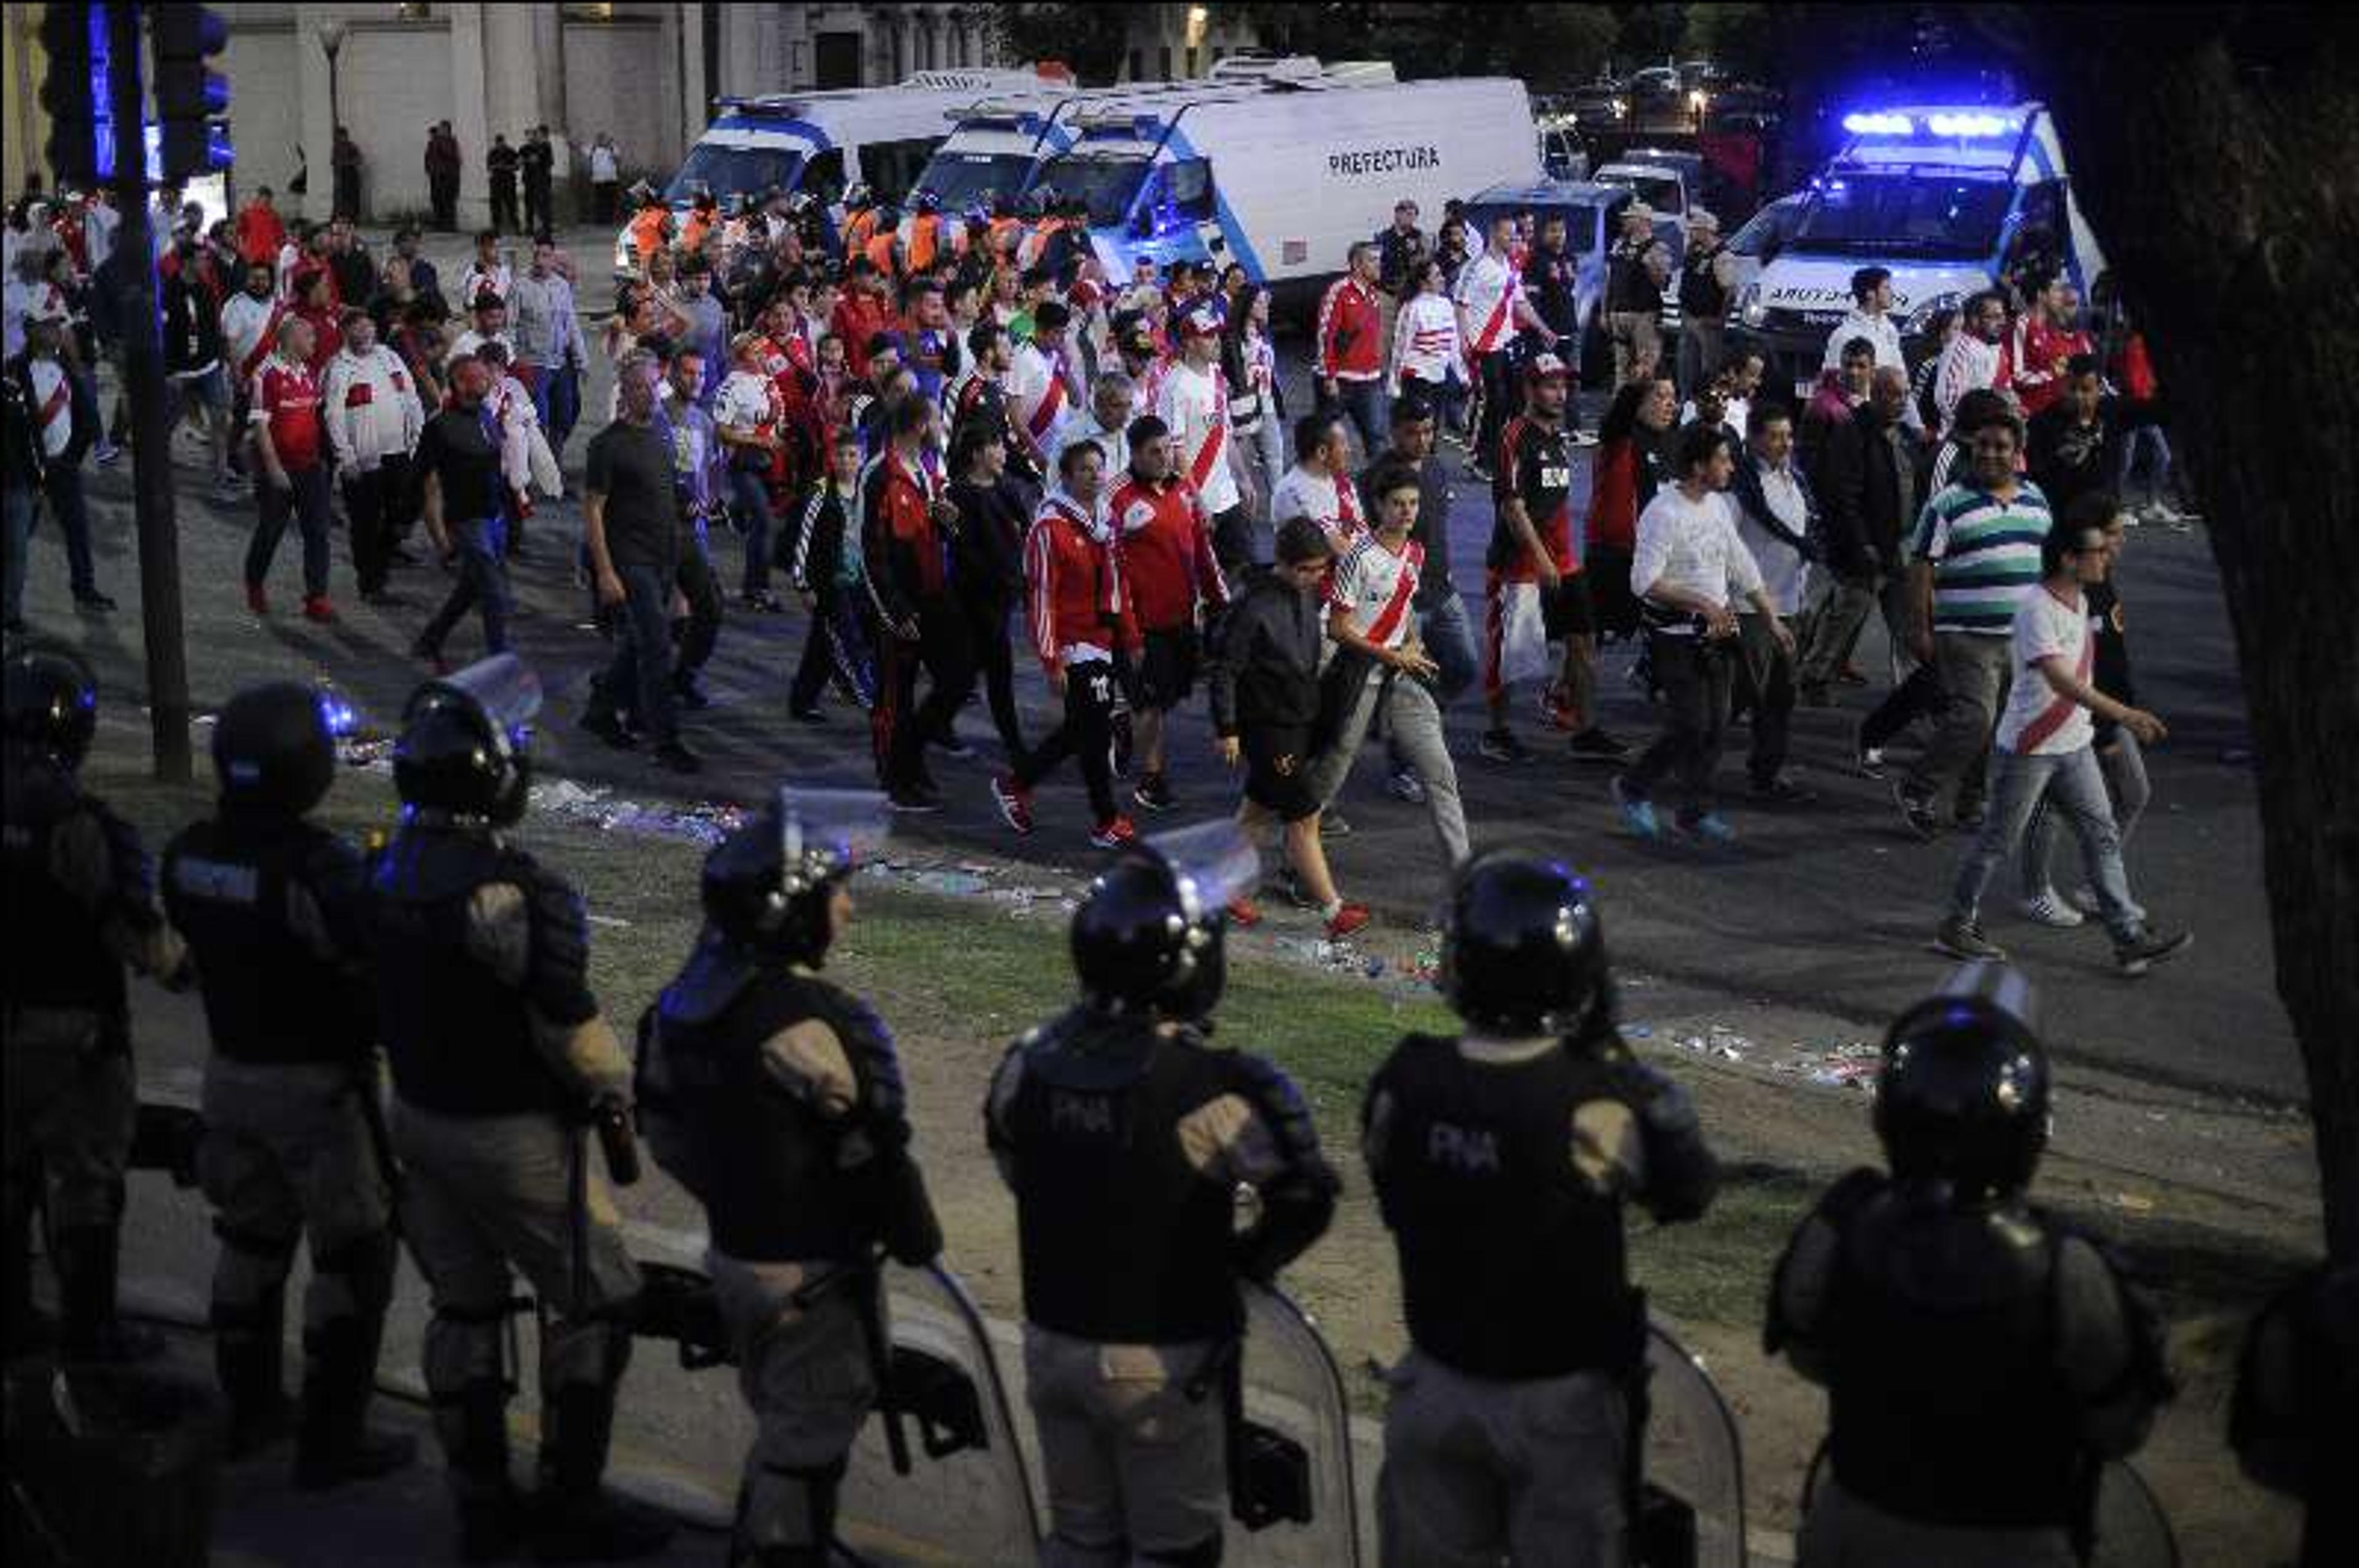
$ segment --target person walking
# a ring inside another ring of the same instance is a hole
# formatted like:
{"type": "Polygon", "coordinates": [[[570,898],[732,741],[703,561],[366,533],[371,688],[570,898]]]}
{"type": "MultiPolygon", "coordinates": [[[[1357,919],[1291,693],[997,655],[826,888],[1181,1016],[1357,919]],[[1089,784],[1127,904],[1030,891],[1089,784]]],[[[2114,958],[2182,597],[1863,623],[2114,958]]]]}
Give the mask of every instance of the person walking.
{"type": "Polygon", "coordinates": [[[305,619],[322,623],[336,620],[329,593],[331,512],[329,449],[323,423],[321,384],[311,367],[315,340],[312,323],[298,315],[281,320],[275,351],[255,377],[250,420],[255,455],[258,520],[245,556],[244,574],[246,608],[258,618],[270,613],[266,581],[277,548],[290,520],[301,531],[305,619]]]}
{"type": "Polygon", "coordinates": [[[1751,741],[1747,765],[1752,798],[1758,805],[1803,805],[1816,797],[1787,773],[1791,715],[1795,705],[1798,621],[1808,594],[1812,563],[1823,555],[1821,514],[1810,485],[1794,460],[1792,414],[1782,405],[1764,401],[1750,406],[1745,453],[1737,461],[1729,495],[1736,506],[1738,537],[1753,557],[1788,637],[1778,640],[1767,619],[1752,607],[1738,614],[1740,659],[1736,672],[1735,700],[1749,716],[1751,741]]]}
{"type": "Polygon", "coordinates": [[[1734,291],[1736,259],[1721,236],[1719,218],[1704,208],[1694,207],[1687,216],[1687,243],[1680,264],[1679,288],[1681,325],[1676,366],[1679,385],[1690,399],[1722,369],[1725,361],[1724,338],[1725,317],[1734,291]]]}
{"type": "Polygon", "coordinates": [[[940,809],[940,793],[925,759],[929,744],[956,744],[951,725],[975,686],[964,613],[952,594],[948,534],[959,522],[942,475],[938,408],[914,393],[886,405],[881,451],[861,476],[860,512],[864,571],[879,634],[879,685],[872,725],[877,775],[895,810],[923,813],[940,809]],[[931,683],[923,705],[916,697],[921,671],[931,683]]]}
{"type": "Polygon", "coordinates": [[[1759,568],[1737,534],[1731,503],[1724,494],[1735,468],[1726,434],[1715,427],[1690,425],[1675,437],[1672,467],[1676,481],[1659,492],[1640,516],[1630,581],[1647,621],[1650,669],[1664,693],[1662,733],[1631,767],[1613,779],[1609,790],[1625,823],[1641,839],[1658,839],[1663,833],[1650,794],[1662,778],[1676,774],[1680,795],[1676,825],[1701,843],[1718,846],[1734,842],[1735,832],[1714,807],[1713,782],[1729,711],[1740,630],[1732,600],[1743,599],[1760,615],[1776,651],[1790,660],[1794,641],[1764,584],[1759,568]]]}
{"type": "MultiPolygon", "coordinates": [[[[1161,380],[1153,413],[1171,438],[1174,471],[1190,485],[1210,522],[1222,573],[1235,576],[1263,560],[1266,553],[1252,516],[1258,496],[1234,415],[1241,384],[1230,381],[1222,364],[1223,324],[1210,306],[1200,305],[1188,310],[1178,322],[1179,353],[1161,380]]],[[[1254,418],[1274,418],[1256,391],[1249,411],[1254,418]]]]}
{"type": "Polygon", "coordinates": [[[433,225],[439,232],[457,232],[457,207],[463,166],[462,150],[447,120],[430,126],[424,155],[424,168],[429,189],[433,225]]]}
{"type": "Polygon", "coordinates": [[[411,490],[410,456],[423,434],[425,417],[422,403],[406,365],[395,351],[375,341],[375,324],[364,311],[347,308],[343,318],[343,343],[329,367],[323,388],[324,418],[350,528],[350,546],[359,595],[364,603],[381,607],[397,602],[389,596],[387,579],[394,548],[408,523],[408,497],[411,490]]]}
{"type": "MultiPolygon", "coordinates": [[[[1139,655],[1129,675],[1141,773],[1132,797],[1145,810],[1168,813],[1179,805],[1168,779],[1168,719],[1193,692],[1201,658],[1201,629],[1227,610],[1230,591],[1214,550],[1210,510],[1194,484],[1177,470],[1178,456],[1171,432],[1157,416],[1146,415],[1132,422],[1128,431],[1129,466],[1110,498],[1124,589],[1141,639],[1139,655]]],[[[1209,332],[1196,341],[1210,344],[1209,332]]]]}
{"type": "Polygon", "coordinates": [[[448,362],[448,406],[427,421],[413,459],[420,488],[422,521],[436,555],[457,574],[453,588],[411,646],[410,654],[440,673],[447,668],[441,650],[451,631],[471,608],[479,608],[487,654],[499,654],[508,649],[507,621],[513,600],[506,569],[507,518],[511,500],[502,469],[503,438],[488,402],[494,384],[493,370],[474,355],[462,355],[448,362]]]}
{"type": "Polygon", "coordinates": [[[1345,273],[1326,289],[1319,308],[1315,334],[1314,377],[1321,403],[1347,416],[1358,432],[1364,458],[1374,454],[1383,446],[1386,348],[1378,287],[1380,250],[1373,241],[1356,243],[1349,248],[1345,273]]]}
{"type": "Polygon", "coordinates": [[[1518,410],[1512,373],[1512,347],[1519,332],[1532,330],[1553,348],[1554,337],[1526,297],[1522,279],[1507,256],[1516,224],[1512,214],[1502,213],[1493,219],[1485,249],[1463,265],[1453,287],[1462,341],[1475,370],[1476,402],[1470,473],[1488,482],[1498,460],[1500,435],[1518,410]]]}
{"type": "Polygon", "coordinates": [[[2013,612],[2007,656],[2017,676],[1998,724],[1990,812],[1962,863],[1936,942],[1942,951],[1963,959],[2003,960],[2006,952],[1987,938],[1978,918],[1982,898],[1994,873],[2019,849],[2043,801],[2063,814],[2081,842],[2083,863],[2122,973],[2136,978],[2190,945],[2190,933],[2161,931],[2151,925],[2129,892],[2120,842],[2093,743],[2093,716],[2103,715],[2145,746],[2161,742],[2168,731],[2156,716],[2107,696],[2093,684],[2095,641],[2090,632],[2084,587],[2103,581],[2112,564],[2105,526],[2115,508],[2111,496],[2091,496],[2040,542],[2041,578],[2013,612]]]}
{"type": "Polygon", "coordinates": [[[817,703],[831,680],[865,714],[877,703],[875,635],[857,521],[863,454],[857,433],[840,426],[828,436],[828,467],[802,509],[794,536],[788,574],[810,617],[804,647],[789,689],[788,713],[796,721],[812,726],[827,722],[817,703]]]}
{"type": "Polygon", "coordinates": [[[677,498],[673,452],[656,427],[662,366],[650,352],[632,351],[618,366],[618,417],[591,441],[584,480],[585,537],[600,610],[614,616],[614,653],[603,676],[594,683],[580,724],[620,750],[636,745],[636,737],[624,726],[618,709],[627,703],[638,731],[653,741],[655,760],[675,773],[695,773],[701,762],[679,740],[669,610],[682,552],[690,547],[677,498]]]}
{"type": "Polygon", "coordinates": [[[619,151],[608,132],[602,130],[595,134],[588,154],[588,168],[592,200],[592,221],[602,226],[614,224],[619,219],[620,175],[619,151]]]}
{"type": "Polygon", "coordinates": [[[1023,600],[1025,589],[1023,551],[1030,513],[1024,489],[1008,472],[1009,449],[1001,426],[987,419],[960,423],[951,439],[948,470],[953,476],[948,494],[959,515],[952,548],[952,590],[965,612],[970,649],[986,694],[992,717],[1011,768],[1028,756],[1013,687],[1014,663],[1008,627],[1009,612],[1023,600]]]}
{"type": "MultiPolygon", "coordinates": [[[[32,438],[40,448],[40,463],[31,474],[11,474],[8,488],[13,494],[30,479],[38,481],[38,496],[63,536],[74,603],[83,613],[104,613],[116,604],[98,588],[82,462],[101,438],[101,417],[92,386],[66,357],[67,309],[61,301],[50,300],[26,317],[24,349],[6,363],[5,372],[31,424],[32,438]]],[[[7,619],[20,624],[34,510],[28,503],[20,514],[21,533],[12,528],[7,619]]]]}

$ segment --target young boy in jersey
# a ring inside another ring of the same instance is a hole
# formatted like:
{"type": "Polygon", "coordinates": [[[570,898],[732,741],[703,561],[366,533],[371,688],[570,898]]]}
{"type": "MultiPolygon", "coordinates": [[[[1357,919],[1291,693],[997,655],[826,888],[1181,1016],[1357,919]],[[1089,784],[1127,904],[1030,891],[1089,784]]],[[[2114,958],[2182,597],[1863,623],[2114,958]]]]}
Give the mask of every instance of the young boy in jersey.
{"type": "Polygon", "coordinates": [[[1229,604],[1227,584],[1214,555],[1210,522],[1197,488],[1176,471],[1173,436],[1161,418],[1147,414],[1128,426],[1129,470],[1113,493],[1111,504],[1124,587],[1143,643],[1130,685],[1142,776],[1133,794],[1136,804],[1149,811],[1167,812],[1178,805],[1167,779],[1166,716],[1192,694],[1199,663],[1199,627],[1229,604]]]}

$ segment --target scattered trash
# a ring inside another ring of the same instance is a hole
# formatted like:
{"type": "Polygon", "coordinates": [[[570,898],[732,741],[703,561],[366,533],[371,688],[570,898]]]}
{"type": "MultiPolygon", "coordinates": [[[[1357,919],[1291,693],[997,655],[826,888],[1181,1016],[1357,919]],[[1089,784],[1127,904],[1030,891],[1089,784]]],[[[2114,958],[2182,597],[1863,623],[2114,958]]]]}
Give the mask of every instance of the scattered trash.
{"type": "Polygon", "coordinates": [[[587,921],[592,925],[614,928],[627,929],[632,927],[633,922],[624,918],[603,914],[592,912],[586,914],[587,921]]]}
{"type": "Polygon", "coordinates": [[[734,806],[703,802],[688,806],[653,805],[614,796],[605,786],[585,786],[571,780],[557,779],[534,785],[529,797],[533,811],[578,822],[606,831],[687,841],[711,847],[744,823],[745,814],[734,806]]]}
{"type": "Polygon", "coordinates": [[[2107,1194],[2104,1200],[2107,1206],[2128,1213],[2146,1214],[2154,1212],[2157,1206],[2155,1199],[2143,1195],[2128,1193],[2107,1194]]]}

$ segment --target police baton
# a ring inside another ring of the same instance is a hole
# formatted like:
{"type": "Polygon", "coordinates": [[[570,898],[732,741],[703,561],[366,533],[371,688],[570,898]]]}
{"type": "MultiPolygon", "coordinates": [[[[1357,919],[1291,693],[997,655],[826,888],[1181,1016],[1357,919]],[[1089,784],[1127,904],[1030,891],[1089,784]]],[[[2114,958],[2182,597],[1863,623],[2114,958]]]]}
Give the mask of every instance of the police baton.
{"type": "Polygon", "coordinates": [[[882,1285],[884,1253],[877,1251],[863,1263],[842,1267],[799,1287],[788,1298],[797,1309],[805,1311],[839,1289],[852,1292],[854,1309],[858,1312],[871,1374],[877,1390],[877,1411],[884,1422],[888,1454],[895,1475],[906,1476],[914,1472],[900,1404],[894,1387],[892,1349],[884,1319],[882,1285]]]}

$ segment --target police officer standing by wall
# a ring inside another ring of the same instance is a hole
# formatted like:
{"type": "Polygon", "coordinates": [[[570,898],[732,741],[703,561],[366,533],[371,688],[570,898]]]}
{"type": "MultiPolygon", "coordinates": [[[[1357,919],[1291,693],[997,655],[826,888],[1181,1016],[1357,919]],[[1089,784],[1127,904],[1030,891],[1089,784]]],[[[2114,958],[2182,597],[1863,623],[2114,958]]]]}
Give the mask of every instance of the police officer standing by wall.
{"type": "Polygon", "coordinates": [[[185,952],[155,898],[151,866],[136,829],[82,788],[77,774],[95,733],[98,692],[79,661],[53,652],[13,655],[5,668],[5,913],[10,947],[5,982],[5,1155],[6,1335],[9,1354],[40,1348],[55,1328],[62,1354],[74,1360],[127,1360],[161,1347],[153,1333],[125,1328],[115,1317],[119,1229],[125,1198],[124,1176],[137,1120],[125,968],[176,986],[185,982],[185,952]],[[49,1246],[59,1278],[60,1321],[52,1326],[32,1305],[28,1251],[31,1219],[45,1189],[49,1246]]]}
{"type": "Polygon", "coordinates": [[[336,770],[333,699],[307,684],[277,681],[239,692],[218,715],[212,749],[221,788],[218,815],[185,828],[166,849],[163,899],[198,968],[213,1051],[207,1065],[200,1171],[222,1245],[212,1288],[216,1368],[233,1412],[232,1453],[251,1453],[283,1434],[287,1412],[283,1388],[284,1292],[297,1246],[308,1231],[314,1267],[306,1299],[304,1400],[295,1472],[298,1487],[315,1488],[399,1469],[415,1456],[409,1437],[372,1433],[364,1426],[397,1258],[388,1150],[383,1146],[375,1011],[363,955],[366,870],[359,850],[305,816],[329,793],[336,770]]]}
{"type": "Polygon", "coordinates": [[[1697,1218],[1714,1195],[1718,1173],[1686,1091],[1636,1058],[1619,1034],[1600,922],[1587,881],[1554,861],[1493,850],[1460,873],[1445,916],[1440,986],[1467,1028],[1457,1039],[1408,1035],[1372,1079],[1363,1110],[1364,1149],[1385,1220],[1397,1239],[1411,1351],[1393,1373],[1378,1507],[1383,1563],[1394,1566],[1511,1561],[1524,1566],[1623,1564],[1644,1421],[1645,1299],[1625,1272],[1624,1204],[1636,1200],[1662,1222],[1697,1218]]]}
{"type": "Polygon", "coordinates": [[[1210,1015],[1224,982],[1223,909],[1256,876],[1253,849],[1233,824],[1215,823],[1151,838],[1097,880],[1074,916],[1071,942],[1083,996],[1075,1007],[1017,1041],[998,1068],[985,1105],[987,1142],[1017,1199],[1028,1390],[1047,1481],[1052,1532],[1041,1560],[1055,1568],[1144,1563],[1204,1568],[1219,1563],[1223,1544],[1223,1407],[1211,1393],[1244,1328],[1238,1276],[1267,1281],[1325,1231],[1339,1184],[1320,1152],[1308,1108],[1289,1079],[1260,1057],[1212,1044],[1210,1015]],[[1257,1191],[1259,1219],[1242,1233],[1234,1224],[1239,1184],[1257,1191]]]}
{"type": "Polygon", "coordinates": [[[873,1369],[886,1363],[876,1251],[919,1265],[939,1254],[942,1238],[910,1146],[904,1081],[889,1030],[864,1003],[818,973],[853,914],[848,881],[857,854],[883,841],[888,804],[881,793],[787,790],[708,856],[701,883],[707,925],[690,960],[643,1023],[639,1106],[657,1160],[705,1206],[712,1245],[707,1262],[757,1434],[745,1466],[732,1562],[754,1568],[825,1568],[847,1453],[881,1391],[873,1369]]]}
{"type": "Polygon", "coordinates": [[[539,706],[538,682],[512,654],[500,654],[423,687],[411,698],[393,762],[403,824],[375,866],[369,911],[378,1012],[397,1091],[392,1138],[405,1166],[404,1229],[432,1292],[423,1369],[458,1506],[462,1558],[486,1562],[510,1552],[526,1533],[542,1561],[614,1560],[653,1552],[668,1539],[668,1527],[601,1489],[618,1385],[630,1356],[628,1319],[640,1288],[606,1182],[590,1168],[583,1127],[593,1119],[626,1145],[630,1066],[587,985],[587,924],[579,894],[500,833],[521,817],[528,787],[527,725],[539,706]],[[528,1519],[509,1477],[503,1346],[513,1267],[524,1273],[547,1313],[540,1339],[541,1482],[528,1519]]]}
{"type": "Polygon", "coordinates": [[[2022,976],[1995,964],[1972,964],[1896,1021],[1886,1037],[1874,1118],[1890,1171],[1857,1170],[1835,1184],[1792,1238],[1773,1278],[1765,1345],[1830,1391],[1830,1455],[1799,1538],[1800,1565],[1906,1563],[1927,1568],[2067,1568],[2084,1560],[2101,1465],[2137,1448],[2171,1385],[2162,1362],[2161,1325],[2096,1244],[2028,1202],[2026,1195],[2049,1133],[2050,1076],[2022,976]]]}

